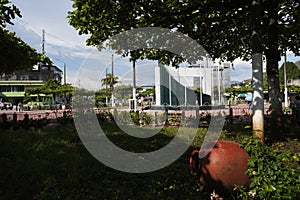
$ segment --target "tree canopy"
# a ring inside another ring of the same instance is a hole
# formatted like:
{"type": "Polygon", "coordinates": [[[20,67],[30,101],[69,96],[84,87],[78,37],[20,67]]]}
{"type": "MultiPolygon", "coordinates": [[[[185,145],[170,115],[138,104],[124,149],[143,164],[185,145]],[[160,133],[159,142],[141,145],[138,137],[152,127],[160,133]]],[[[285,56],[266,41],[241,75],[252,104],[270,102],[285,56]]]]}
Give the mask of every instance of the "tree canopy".
{"type": "MultiPolygon", "coordinates": [[[[292,62],[286,62],[286,74],[287,80],[291,80],[300,79],[300,69],[292,62]]],[[[279,75],[281,85],[282,84],[284,84],[284,64],[282,64],[279,70],[279,75]]]]}
{"type": "Polygon", "coordinates": [[[111,73],[108,73],[105,78],[101,79],[101,80],[102,85],[108,86],[110,87],[110,91],[111,91],[114,85],[120,82],[119,79],[119,77],[115,76],[113,78],[111,73]]]}
{"type": "MultiPolygon", "coordinates": [[[[88,45],[98,45],[110,37],[117,34],[133,28],[144,27],[162,27],[176,30],[187,35],[200,43],[213,58],[219,58],[231,61],[239,57],[247,60],[251,59],[251,53],[250,14],[252,1],[248,0],[236,1],[229,0],[219,1],[215,0],[205,1],[192,0],[186,1],[164,1],[160,0],[142,1],[135,2],[131,1],[79,0],[74,0],[73,5],[74,11],[69,12],[68,16],[70,25],[79,30],[79,34],[90,34],[90,38],[86,41],[88,45]]],[[[281,0],[271,7],[273,1],[269,0],[264,0],[262,5],[263,7],[263,15],[262,30],[263,40],[262,42],[265,55],[270,48],[267,41],[269,36],[267,33],[269,29],[271,9],[278,10],[278,27],[279,45],[281,49],[287,48],[291,50],[296,54],[299,54],[300,41],[299,40],[300,29],[297,25],[300,16],[299,11],[299,2],[292,0],[281,0]]]]}
{"type": "MultiPolygon", "coordinates": [[[[197,0],[154,0],[130,1],[120,0],[116,1],[96,0],[73,0],[73,6],[74,10],[69,12],[68,16],[70,25],[79,31],[79,34],[89,34],[90,38],[86,41],[88,45],[99,45],[110,37],[119,33],[136,28],[143,27],[159,27],[166,28],[180,32],[187,35],[203,46],[213,59],[218,59],[232,61],[238,58],[249,60],[252,58],[252,53],[258,53],[253,51],[252,34],[259,33],[260,37],[256,43],[259,44],[259,49],[254,49],[262,53],[265,57],[267,65],[267,70],[269,97],[270,104],[269,111],[272,120],[277,124],[281,124],[282,120],[282,101],[280,91],[278,62],[280,58],[281,51],[291,50],[295,55],[299,55],[300,51],[300,28],[299,24],[300,16],[300,2],[297,0],[243,0],[238,1],[226,0],[221,1],[217,0],[201,1],[197,0]],[[259,21],[251,20],[255,11],[261,17],[257,18],[259,21]],[[260,10],[253,9],[258,2],[260,10]],[[253,31],[254,23],[257,28],[253,31]]],[[[145,57],[151,59],[159,57],[171,62],[182,62],[182,59],[174,59],[175,55],[159,51],[151,51],[147,50],[131,53],[136,59],[145,57]]],[[[179,63],[173,63],[176,67],[179,63]]]]}
{"type": "Polygon", "coordinates": [[[30,69],[34,68],[32,67],[39,62],[47,63],[48,64],[52,64],[51,60],[46,56],[42,54],[37,53],[37,51],[22,40],[16,36],[14,32],[10,32],[5,28],[7,23],[13,25],[12,21],[16,16],[21,18],[21,13],[19,9],[15,5],[11,5],[8,0],[0,0],[0,25],[1,29],[0,30],[0,74],[8,74],[18,70],[30,69]]]}
{"type": "Polygon", "coordinates": [[[59,94],[63,94],[66,96],[71,96],[73,92],[74,88],[69,84],[65,84],[61,85],[62,84],[58,81],[54,79],[50,79],[43,85],[39,87],[32,88],[26,89],[25,94],[27,95],[25,96],[35,95],[35,94],[39,96],[40,94],[44,94],[48,95],[49,94],[53,95],[54,100],[56,99],[56,95],[59,94]]]}

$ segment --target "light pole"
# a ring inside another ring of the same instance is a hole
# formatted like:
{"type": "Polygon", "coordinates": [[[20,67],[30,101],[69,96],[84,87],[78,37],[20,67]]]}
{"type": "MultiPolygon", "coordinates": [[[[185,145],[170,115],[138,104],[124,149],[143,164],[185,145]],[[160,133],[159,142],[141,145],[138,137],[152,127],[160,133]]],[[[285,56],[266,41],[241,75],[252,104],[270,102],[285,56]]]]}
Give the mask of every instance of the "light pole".
{"type": "Polygon", "coordinates": [[[133,105],[134,113],[137,109],[137,105],[136,92],[136,65],[135,67],[136,62],[137,61],[133,60],[133,105]]]}
{"type": "MultiPolygon", "coordinates": [[[[108,87],[107,83],[105,84],[106,88],[105,92],[106,94],[106,105],[108,105],[108,87]]],[[[107,77],[108,72],[107,71],[107,67],[106,69],[106,76],[105,77],[107,82],[108,75],[107,77]]]]}
{"type": "Polygon", "coordinates": [[[288,98],[287,83],[286,68],[286,58],[287,60],[286,54],[286,50],[284,50],[284,106],[287,107],[288,107],[288,98]]]}
{"type": "Polygon", "coordinates": [[[111,91],[112,89],[111,93],[112,91],[111,95],[112,107],[115,107],[114,98],[114,59],[113,61],[114,57],[114,54],[112,54],[112,69],[111,84],[111,91]]]}
{"type": "Polygon", "coordinates": [[[63,70],[64,80],[64,84],[68,83],[66,81],[66,63],[63,61],[57,58],[54,59],[56,60],[63,63],[63,70]]]}

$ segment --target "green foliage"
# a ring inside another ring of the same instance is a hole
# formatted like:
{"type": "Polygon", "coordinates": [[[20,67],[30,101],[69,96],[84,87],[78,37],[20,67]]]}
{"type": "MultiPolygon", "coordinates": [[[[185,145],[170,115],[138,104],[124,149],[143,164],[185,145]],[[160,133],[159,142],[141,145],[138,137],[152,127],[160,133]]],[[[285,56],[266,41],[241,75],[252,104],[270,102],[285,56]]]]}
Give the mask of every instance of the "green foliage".
{"type": "MultiPolygon", "coordinates": [[[[144,1],[127,1],[123,0],[119,1],[93,0],[73,0],[73,6],[74,10],[68,13],[69,23],[81,34],[86,34],[90,36],[86,43],[89,45],[98,45],[113,36],[131,29],[142,27],[161,27],[177,31],[186,35],[193,39],[203,46],[210,56],[214,59],[233,61],[238,58],[246,60],[250,60],[253,53],[263,53],[266,57],[268,80],[269,78],[269,96],[271,101],[270,112],[271,119],[280,119],[281,105],[279,98],[280,91],[278,75],[278,60],[280,56],[279,48],[291,50],[294,54],[299,55],[300,39],[300,26],[297,25],[300,16],[299,1],[285,0],[273,1],[269,0],[261,1],[253,1],[243,0],[239,1],[225,0],[221,1],[217,0],[203,1],[196,0],[182,1],[164,1],[160,0],[144,1]],[[254,38],[258,39],[256,43],[252,43],[254,38]]],[[[143,59],[158,60],[165,64],[171,64],[176,67],[186,59],[174,54],[158,49],[140,49],[133,52],[121,52],[125,56],[131,55],[131,60],[143,59]]],[[[172,43],[172,37],[165,42],[172,43]]]]}
{"type": "MultiPolygon", "coordinates": [[[[72,123],[72,119],[65,116],[57,120],[58,123],[53,126],[53,120],[42,119],[30,122],[30,128],[25,130],[23,122],[18,122],[14,128],[4,129],[0,125],[0,163],[0,199],[44,199],[48,200],[67,199],[170,199],[210,199],[210,194],[200,188],[198,177],[190,176],[188,160],[194,148],[198,148],[202,145],[207,129],[199,128],[193,143],[193,148],[188,149],[178,160],[166,167],[157,171],[141,174],[134,174],[117,171],[104,165],[94,158],[85,148],[76,132],[76,127],[72,123]],[[52,126],[45,126],[51,122],[52,126]]],[[[282,142],[273,144],[271,148],[253,138],[246,139],[251,134],[245,134],[241,124],[232,124],[232,131],[226,128],[230,132],[239,132],[239,136],[230,136],[230,140],[239,141],[243,138],[243,146],[251,156],[248,173],[253,181],[250,189],[240,189],[240,199],[299,199],[299,184],[300,176],[299,167],[300,155],[297,151],[300,147],[299,140],[285,142],[295,153],[271,149],[286,149],[282,142]],[[255,198],[249,195],[255,193],[255,198]]],[[[157,150],[169,143],[179,130],[175,128],[158,128],[158,134],[152,137],[143,139],[133,137],[121,131],[118,126],[112,123],[105,123],[106,117],[113,117],[109,112],[104,112],[97,117],[105,119],[101,123],[101,127],[109,139],[119,147],[134,152],[148,152],[157,150]]]]}
{"type": "MultiPolygon", "coordinates": [[[[119,86],[115,86],[114,90],[114,94],[116,98],[121,99],[125,99],[123,100],[127,99],[132,98],[133,92],[133,86],[129,85],[121,85],[119,86]]],[[[136,88],[136,92],[140,91],[139,90],[139,88],[136,88]]]]}
{"type": "MultiPolygon", "coordinates": [[[[251,32],[250,27],[251,1],[238,1],[234,2],[226,0],[222,1],[215,0],[205,1],[192,0],[188,1],[163,1],[159,0],[134,2],[130,1],[116,1],[92,0],[88,1],[74,0],[73,5],[74,10],[68,13],[69,23],[82,34],[89,34],[90,38],[86,41],[88,45],[98,45],[112,36],[130,29],[140,27],[163,27],[171,29],[175,29],[182,33],[186,34],[201,44],[213,58],[219,58],[231,61],[239,57],[246,59],[251,59],[251,32]]],[[[281,47],[289,47],[295,54],[299,53],[299,41],[293,38],[299,36],[299,28],[296,22],[300,15],[298,10],[299,4],[294,1],[281,0],[274,3],[268,0],[262,2],[263,16],[261,31],[264,38],[262,45],[265,53],[267,55],[269,37],[268,33],[270,25],[269,20],[274,11],[279,10],[276,14],[279,13],[276,19],[280,28],[280,35],[279,39],[281,47]]],[[[162,51],[145,49],[143,54],[140,50],[134,53],[135,59],[140,58],[156,59],[160,58],[164,59],[165,55],[171,62],[173,57],[175,63],[183,62],[174,55],[162,51]]]]}
{"type": "Polygon", "coordinates": [[[70,85],[72,84],[65,84],[61,85],[61,83],[55,79],[49,79],[44,85],[37,87],[33,88],[29,88],[25,90],[25,94],[27,98],[26,100],[29,101],[29,96],[32,95],[36,94],[39,98],[39,95],[44,94],[52,94],[54,98],[54,100],[56,99],[56,95],[59,94],[63,94],[66,96],[72,96],[73,94],[73,90],[74,90],[73,86],[70,85]]]}
{"type": "Polygon", "coordinates": [[[100,123],[106,122],[104,123],[106,123],[110,121],[112,121],[113,117],[114,116],[110,113],[112,112],[106,111],[108,112],[103,111],[102,112],[97,114],[97,118],[100,123]]]}
{"type": "Polygon", "coordinates": [[[144,97],[146,97],[146,96],[155,94],[155,87],[152,87],[154,88],[143,90],[145,91],[142,91],[140,95],[144,97]]]}
{"type": "Polygon", "coordinates": [[[118,112],[116,117],[117,117],[118,122],[121,123],[128,125],[132,123],[132,122],[137,125],[149,125],[152,120],[151,116],[148,114],[144,112],[134,112],[120,111],[122,112],[118,112]]]}
{"type": "Polygon", "coordinates": [[[252,92],[253,89],[250,87],[244,87],[238,88],[232,87],[230,88],[226,88],[226,92],[232,93],[235,94],[243,93],[252,92]]]}
{"type": "Polygon", "coordinates": [[[111,87],[110,88],[110,93],[114,85],[120,82],[118,77],[116,76],[112,77],[112,75],[110,72],[105,78],[101,79],[102,86],[103,85],[111,87]]]}
{"type": "Polygon", "coordinates": [[[144,112],[141,112],[139,117],[140,119],[140,123],[144,125],[146,125],[150,124],[150,123],[152,120],[151,116],[148,114],[144,112]]]}
{"type": "Polygon", "coordinates": [[[0,3],[0,64],[0,74],[9,74],[15,71],[19,70],[23,70],[32,69],[34,65],[40,62],[52,64],[50,59],[44,55],[37,53],[37,51],[31,47],[26,43],[22,40],[20,38],[16,37],[14,32],[9,32],[6,28],[5,30],[6,23],[13,24],[11,20],[15,18],[16,16],[21,17],[20,10],[16,6],[11,4],[8,0],[1,0],[0,3]]]}
{"type": "Polygon", "coordinates": [[[292,153],[288,151],[283,151],[277,150],[272,149],[265,144],[260,142],[258,138],[254,137],[250,137],[243,141],[242,146],[249,154],[251,158],[248,163],[249,167],[247,173],[251,179],[251,183],[249,189],[240,188],[240,198],[243,199],[251,198],[256,199],[299,199],[300,195],[300,167],[294,164],[300,161],[300,153],[292,153]]]}
{"type": "MultiPolygon", "coordinates": [[[[300,79],[300,69],[292,62],[286,62],[286,76],[287,80],[294,79],[300,79]]],[[[279,70],[279,75],[280,83],[283,84],[284,84],[284,65],[283,63],[279,70]]]]}
{"type": "Polygon", "coordinates": [[[9,0],[1,0],[0,3],[0,26],[1,28],[5,28],[6,27],[6,23],[13,25],[13,22],[12,24],[11,19],[14,19],[16,16],[21,17],[21,15],[20,11],[15,5],[11,5],[9,0]]]}
{"type": "MultiPolygon", "coordinates": [[[[300,92],[300,86],[296,85],[288,85],[287,87],[288,91],[296,92],[300,92]]],[[[282,89],[284,87],[282,84],[282,89]]]]}
{"type": "Polygon", "coordinates": [[[1,62],[0,74],[4,73],[8,74],[17,70],[30,69],[41,60],[41,55],[37,53],[35,49],[31,48],[28,44],[24,42],[19,38],[15,36],[15,33],[9,31],[1,28],[0,31],[0,64],[1,62]]]}
{"type": "Polygon", "coordinates": [[[292,109],[289,107],[284,107],[283,109],[283,113],[288,113],[286,114],[291,113],[292,113],[292,109]]]}

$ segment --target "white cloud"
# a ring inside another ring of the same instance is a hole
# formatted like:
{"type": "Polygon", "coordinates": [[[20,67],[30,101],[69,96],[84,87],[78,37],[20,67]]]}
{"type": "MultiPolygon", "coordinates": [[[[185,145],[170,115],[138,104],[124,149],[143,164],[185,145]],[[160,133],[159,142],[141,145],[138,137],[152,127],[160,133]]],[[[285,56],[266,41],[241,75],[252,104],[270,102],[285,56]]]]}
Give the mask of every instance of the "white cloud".
{"type": "Polygon", "coordinates": [[[252,77],[252,67],[250,62],[247,62],[240,59],[236,59],[233,63],[233,68],[231,70],[231,81],[242,81],[248,79],[252,77]]]}
{"type": "MultiPolygon", "coordinates": [[[[80,68],[87,63],[95,68],[86,70],[81,76],[84,74],[88,77],[95,74],[98,70],[103,71],[99,75],[107,69],[110,74],[111,68],[111,53],[107,51],[99,52],[91,47],[86,47],[85,42],[88,36],[80,36],[76,30],[68,24],[67,12],[72,10],[72,1],[68,0],[53,0],[49,1],[45,0],[11,0],[13,4],[17,5],[21,11],[23,18],[13,20],[15,26],[8,26],[9,29],[16,32],[18,36],[31,46],[41,53],[42,39],[42,28],[46,33],[46,41],[45,45],[46,55],[53,59],[54,64],[58,66],[63,66],[63,61],[67,66],[67,81],[74,84],[76,80],[76,75],[80,72],[80,68]],[[62,60],[57,61],[56,59],[62,60]]],[[[148,84],[154,82],[154,67],[157,62],[147,61],[138,61],[136,66],[137,76],[137,85],[148,84]]],[[[115,54],[114,61],[114,73],[122,79],[123,84],[128,83],[132,83],[132,65],[127,58],[120,58],[115,54]]],[[[233,62],[235,70],[231,70],[231,81],[242,81],[251,78],[252,74],[251,67],[251,63],[238,59],[233,62]]],[[[286,60],[294,62],[300,60],[300,58],[295,56],[289,51],[286,60]]],[[[94,82],[87,80],[87,86],[92,87],[94,82]]],[[[283,58],[279,63],[279,67],[283,62],[283,58]]]]}

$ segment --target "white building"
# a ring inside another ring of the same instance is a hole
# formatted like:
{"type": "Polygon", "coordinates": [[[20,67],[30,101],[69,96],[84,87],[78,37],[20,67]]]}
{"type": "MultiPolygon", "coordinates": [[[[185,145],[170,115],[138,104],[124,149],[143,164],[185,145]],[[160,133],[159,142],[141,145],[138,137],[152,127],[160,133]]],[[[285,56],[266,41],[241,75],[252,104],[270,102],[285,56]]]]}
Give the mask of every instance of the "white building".
{"type": "Polygon", "coordinates": [[[207,67],[199,66],[181,67],[177,68],[166,66],[158,65],[155,69],[155,87],[156,105],[184,106],[193,105],[219,105],[224,104],[224,99],[223,95],[224,91],[224,88],[230,87],[230,67],[229,63],[223,63],[222,65],[218,66],[207,67]],[[197,94],[194,92],[198,90],[197,94]]]}

